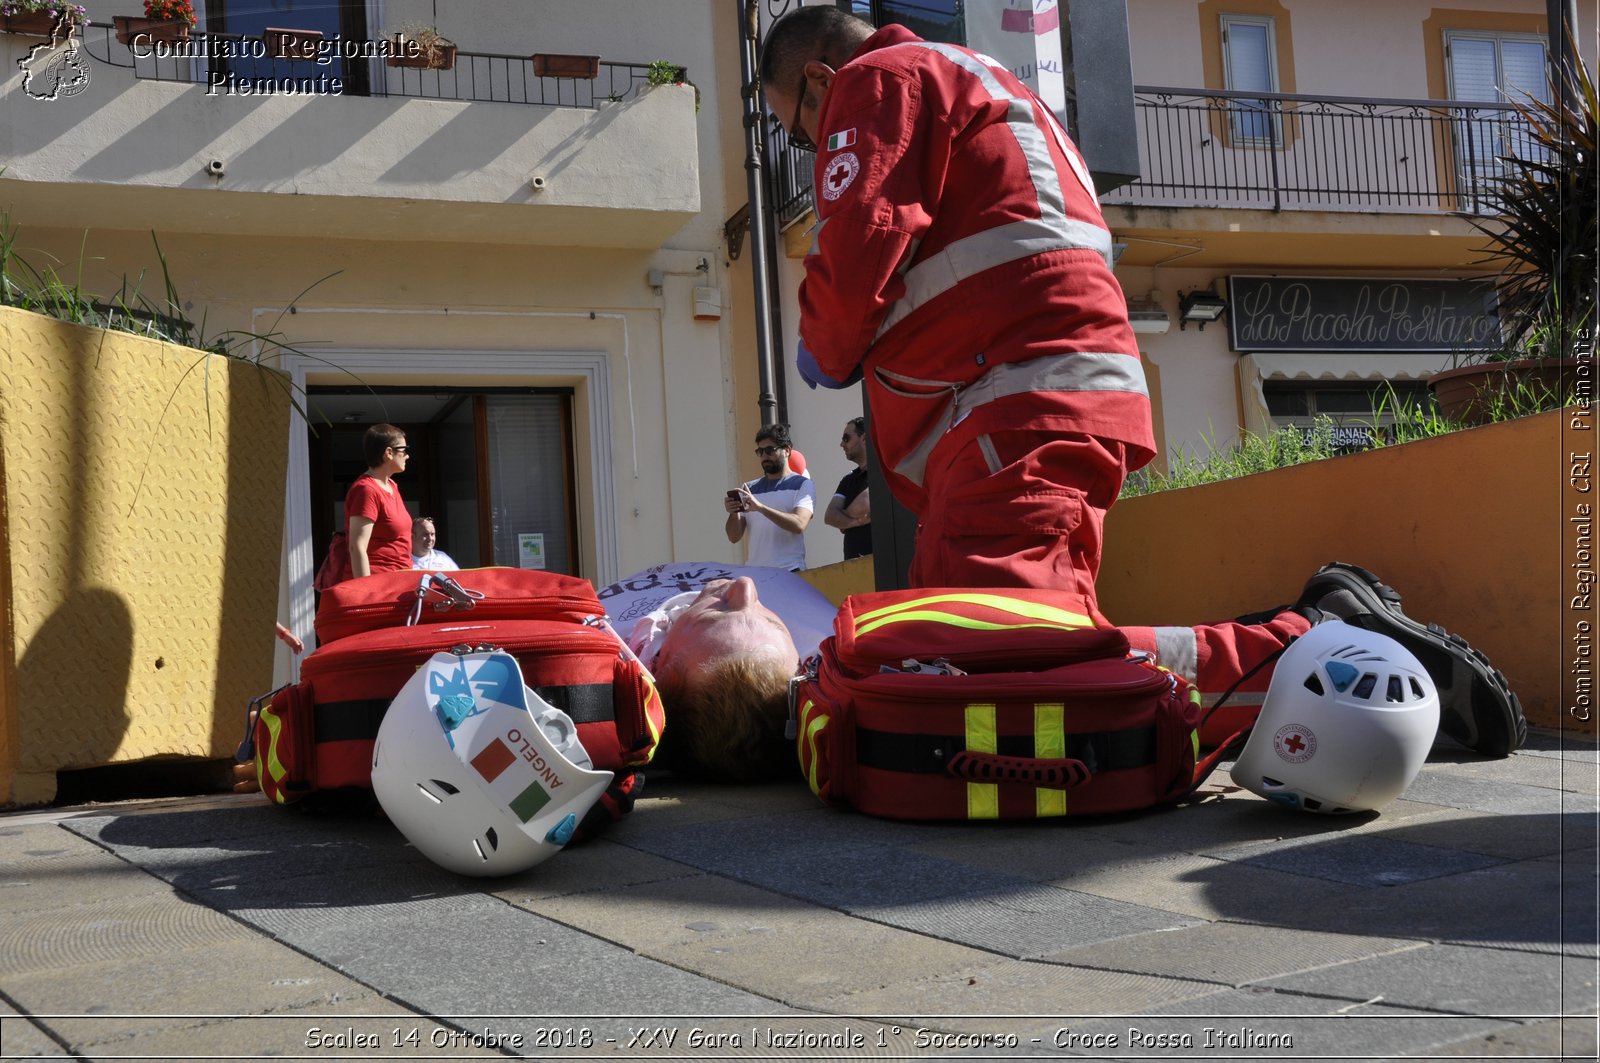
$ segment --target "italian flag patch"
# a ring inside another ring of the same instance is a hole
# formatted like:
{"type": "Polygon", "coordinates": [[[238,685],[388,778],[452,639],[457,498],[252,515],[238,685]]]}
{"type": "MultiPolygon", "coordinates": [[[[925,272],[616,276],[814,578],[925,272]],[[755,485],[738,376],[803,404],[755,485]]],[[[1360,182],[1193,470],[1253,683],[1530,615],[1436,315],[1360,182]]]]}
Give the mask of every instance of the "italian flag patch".
{"type": "Polygon", "coordinates": [[[856,128],[851,128],[831,135],[828,140],[827,151],[836,151],[854,145],[856,141],[856,128]]]}

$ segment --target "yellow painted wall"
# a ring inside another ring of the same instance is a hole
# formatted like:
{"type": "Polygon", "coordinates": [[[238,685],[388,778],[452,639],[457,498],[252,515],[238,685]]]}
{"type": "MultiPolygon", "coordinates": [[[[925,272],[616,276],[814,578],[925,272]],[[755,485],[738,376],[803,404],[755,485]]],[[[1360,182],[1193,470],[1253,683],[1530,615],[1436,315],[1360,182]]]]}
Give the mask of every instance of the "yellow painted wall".
{"type": "Polygon", "coordinates": [[[290,402],[284,377],[254,365],[156,341],[66,324],[25,311],[0,307],[0,663],[0,804],[44,803],[55,795],[55,772],[165,755],[225,757],[240,739],[245,704],[271,682],[290,402]]]}
{"type": "Polygon", "coordinates": [[[1584,639],[1600,624],[1594,603],[1579,593],[1593,582],[1592,545],[1580,523],[1596,494],[1585,469],[1573,476],[1574,456],[1594,454],[1594,418],[1577,407],[1396,447],[1120,502],[1107,517],[1105,557],[1098,586],[1102,610],[1116,623],[1189,625],[1294,601],[1306,579],[1323,564],[1336,559],[1369,568],[1402,593],[1407,615],[1462,635],[1504,672],[1534,725],[1594,735],[1595,723],[1573,715],[1583,693],[1572,666],[1591,670],[1594,658],[1584,639]]]}

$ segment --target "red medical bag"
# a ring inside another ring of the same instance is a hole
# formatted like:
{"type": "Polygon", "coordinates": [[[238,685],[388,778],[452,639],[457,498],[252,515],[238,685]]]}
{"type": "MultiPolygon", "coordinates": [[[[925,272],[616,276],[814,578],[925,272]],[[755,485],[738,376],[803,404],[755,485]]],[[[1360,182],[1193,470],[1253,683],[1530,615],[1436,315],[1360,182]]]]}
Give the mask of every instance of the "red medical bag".
{"type": "Polygon", "coordinates": [[[1130,649],[1125,635],[1116,628],[1096,628],[1049,590],[920,589],[853,595],[840,607],[834,631],[790,686],[801,768],[818,797],[876,815],[906,819],[1012,819],[1122,812],[1177,800],[1194,789],[1215,762],[1197,764],[1201,700],[1190,684],[1130,649]]]}

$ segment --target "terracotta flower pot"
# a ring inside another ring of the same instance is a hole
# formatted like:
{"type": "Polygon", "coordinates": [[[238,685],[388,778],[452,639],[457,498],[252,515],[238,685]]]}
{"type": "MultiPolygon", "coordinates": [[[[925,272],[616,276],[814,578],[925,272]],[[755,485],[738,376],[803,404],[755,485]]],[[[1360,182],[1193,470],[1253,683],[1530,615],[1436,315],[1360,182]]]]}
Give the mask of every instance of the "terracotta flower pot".
{"type": "Polygon", "coordinates": [[[57,29],[58,13],[49,11],[30,11],[0,17],[0,29],[12,34],[48,37],[57,35],[66,36],[76,28],[75,24],[69,22],[57,29]]]}
{"type": "Polygon", "coordinates": [[[190,35],[190,24],[183,20],[167,20],[128,16],[114,16],[117,41],[129,46],[136,41],[147,42],[169,42],[188,39],[190,35]]]}
{"type": "Polygon", "coordinates": [[[397,34],[392,40],[393,53],[385,60],[389,67],[448,70],[453,69],[457,55],[457,45],[441,38],[430,45],[422,45],[414,39],[403,39],[397,34]]]}
{"type": "Polygon", "coordinates": [[[1575,361],[1568,359],[1527,359],[1514,361],[1493,361],[1452,368],[1432,375],[1428,382],[1442,416],[1472,424],[1481,424],[1487,422],[1496,400],[1514,398],[1519,391],[1528,396],[1537,396],[1558,391],[1562,385],[1562,376],[1573,372],[1575,361]]]}
{"type": "Polygon", "coordinates": [[[532,56],[534,76],[543,77],[586,79],[595,79],[599,74],[599,56],[546,53],[537,53],[532,56]]]}

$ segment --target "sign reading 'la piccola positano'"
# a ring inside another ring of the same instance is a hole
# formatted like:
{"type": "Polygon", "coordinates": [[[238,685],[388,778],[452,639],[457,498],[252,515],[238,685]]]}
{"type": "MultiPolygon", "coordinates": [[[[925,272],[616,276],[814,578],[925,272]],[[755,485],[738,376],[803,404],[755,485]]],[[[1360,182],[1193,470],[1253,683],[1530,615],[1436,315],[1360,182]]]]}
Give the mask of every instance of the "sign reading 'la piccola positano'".
{"type": "Polygon", "coordinates": [[[1456,352],[1496,348],[1501,344],[1496,298],[1492,287],[1476,281],[1443,279],[1331,278],[1231,276],[1228,316],[1232,349],[1242,352],[1352,351],[1419,352],[1456,352]]]}

